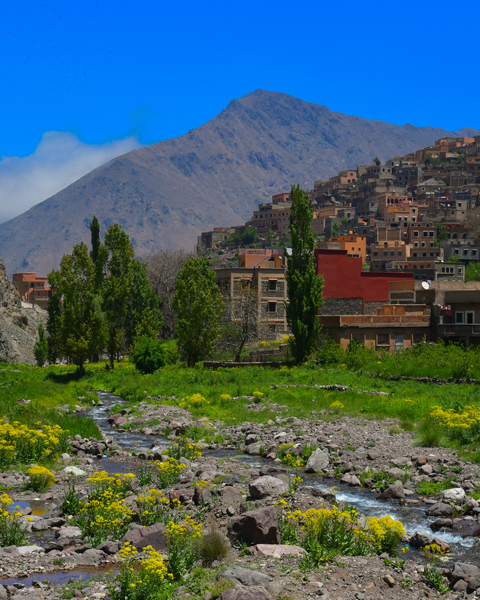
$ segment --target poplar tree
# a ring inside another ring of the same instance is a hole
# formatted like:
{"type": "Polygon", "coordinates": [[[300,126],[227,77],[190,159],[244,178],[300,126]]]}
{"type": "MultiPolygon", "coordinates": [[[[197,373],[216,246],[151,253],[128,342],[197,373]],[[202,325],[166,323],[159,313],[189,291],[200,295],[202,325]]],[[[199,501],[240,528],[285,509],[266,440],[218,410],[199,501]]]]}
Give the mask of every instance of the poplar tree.
{"type": "Polygon", "coordinates": [[[171,304],[178,316],[178,323],[176,329],[176,333],[180,350],[189,367],[194,366],[197,362],[206,358],[214,351],[216,341],[220,334],[220,320],[225,307],[220,289],[216,283],[215,272],[211,269],[209,260],[205,258],[192,258],[188,259],[177,277],[177,287],[171,304]]]}
{"type": "MultiPolygon", "coordinates": [[[[48,359],[50,364],[55,364],[58,358],[62,355],[61,342],[61,327],[62,307],[61,294],[58,290],[54,289],[48,303],[47,310],[48,316],[46,328],[48,336],[48,359]]],[[[51,286],[51,282],[49,278],[49,282],[51,286]]]]}
{"type": "Polygon", "coordinates": [[[104,345],[105,337],[104,323],[95,307],[95,286],[93,285],[95,268],[85,243],[81,242],[73,248],[72,254],[63,256],[58,271],[54,270],[48,276],[51,287],[62,293],[63,301],[59,323],[59,344],[62,354],[69,357],[77,366],[80,374],[84,374],[84,365],[88,358],[101,351],[104,345]]]}
{"type": "Polygon", "coordinates": [[[149,282],[146,266],[137,260],[134,260],[131,265],[132,285],[130,292],[129,304],[126,322],[126,341],[127,347],[131,346],[138,335],[140,326],[142,325],[142,336],[145,330],[149,331],[148,337],[158,340],[160,328],[163,324],[162,314],[160,310],[161,302],[159,298],[152,288],[149,282]]]}
{"type": "Polygon", "coordinates": [[[286,278],[288,289],[288,302],[286,308],[287,321],[293,335],[290,341],[290,349],[293,357],[297,363],[304,362],[317,346],[320,327],[318,319],[318,313],[322,303],[323,278],[317,275],[314,255],[315,245],[315,239],[312,229],[312,219],[311,202],[309,194],[298,186],[292,186],[290,196],[292,203],[290,215],[290,225],[292,244],[291,254],[287,258],[287,267],[286,278]]]}
{"type": "Polygon", "coordinates": [[[104,244],[106,252],[105,269],[103,288],[103,297],[107,323],[107,350],[110,362],[110,368],[114,369],[114,361],[124,346],[127,323],[127,316],[129,308],[129,302],[133,280],[132,265],[134,258],[134,250],[128,235],[119,224],[115,223],[109,227],[105,235],[104,244]]]}

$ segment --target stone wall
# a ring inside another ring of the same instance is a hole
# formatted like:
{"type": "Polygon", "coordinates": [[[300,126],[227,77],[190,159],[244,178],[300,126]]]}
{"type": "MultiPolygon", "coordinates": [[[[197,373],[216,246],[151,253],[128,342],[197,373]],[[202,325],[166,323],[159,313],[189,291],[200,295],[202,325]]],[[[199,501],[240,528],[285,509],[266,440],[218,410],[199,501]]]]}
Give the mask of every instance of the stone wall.
{"type": "Polygon", "coordinates": [[[365,302],[364,305],[364,314],[372,315],[376,315],[377,313],[377,309],[381,309],[387,303],[385,302],[365,302]]]}
{"type": "Polygon", "coordinates": [[[267,297],[268,298],[285,298],[285,280],[277,280],[276,290],[269,289],[269,281],[262,278],[261,285],[261,297],[263,298],[267,297]]]}
{"type": "Polygon", "coordinates": [[[341,298],[326,298],[321,308],[321,315],[358,315],[362,314],[362,299],[360,298],[349,299],[341,298]]]}

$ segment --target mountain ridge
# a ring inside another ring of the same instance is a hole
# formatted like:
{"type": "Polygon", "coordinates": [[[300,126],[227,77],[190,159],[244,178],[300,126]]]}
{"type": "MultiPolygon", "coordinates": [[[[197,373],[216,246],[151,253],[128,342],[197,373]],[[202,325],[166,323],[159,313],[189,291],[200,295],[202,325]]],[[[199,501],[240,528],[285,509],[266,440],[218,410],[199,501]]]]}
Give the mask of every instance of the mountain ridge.
{"type": "Polygon", "coordinates": [[[325,106],[307,102],[282,93],[257,90],[241,98],[232,100],[217,116],[182,136],[137,149],[115,158],[85,175],[53,196],[36,205],[18,217],[0,225],[0,253],[9,271],[36,271],[43,275],[58,265],[63,254],[71,251],[73,244],[89,239],[88,225],[95,212],[105,230],[111,223],[118,222],[128,231],[139,256],[167,247],[178,248],[193,248],[198,234],[215,226],[240,224],[249,218],[259,202],[267,202],[272,194],[289,190],[292,183],[311,190],[314,180],[331,176],[343,169],[370,162],[376,154],[383,160],[432,144],[438,137],[458,135],[440,128],[393,125],[334,112],[325,106]]]}

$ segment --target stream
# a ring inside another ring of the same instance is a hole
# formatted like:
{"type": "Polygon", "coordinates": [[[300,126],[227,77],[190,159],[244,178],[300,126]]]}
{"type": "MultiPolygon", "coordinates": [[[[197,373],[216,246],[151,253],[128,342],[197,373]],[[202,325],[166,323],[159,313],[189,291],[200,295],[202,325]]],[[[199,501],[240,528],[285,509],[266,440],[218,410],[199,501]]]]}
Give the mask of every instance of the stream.
{"type": "MultiPolygon", "coordinates": [[[[334,490],[337,500],[342,501],[356,508],[361,515],[380,517],[388,515],[397,520],[401,521],[407,531],[412,533],[420,529],[431,531],[429,524],[437,519],[424,515],[427,505],[403,506],[396,501],[377,501],[375,492],[362,488],[352,487],[335,479],[304,473],[302,477],[305,485],[313,486],[326,491],[334,490]]],[[[136,432],[117,430],[107,421],[112,407],[127,403],[122,398],[105,391],[98,391],[99,403],[84,414],[96,422],[105,437],[110,437],[124,451],[137,451],[141,448],[151,448],[153,439],[151,436],[136,432]]],[[[434,534],[451,546],[451,553],[441,557],[440,561],[449,562],[459,560],[480,564],[480,545],[477,538],[463,537],[448,530],[440,530],[434,534]]],[[[105,566],[98,568],[82,568],[74,571],[34,575],[26,579],[14,579],[0,581],[4,585],[21,582],[28,588],[36,582],[46,580],[63,584],[78,578],[87,579],[95,575],[100,575],[109,569],[105,566]]],[[[259,457],[255,457],[233,450],[222,449],[205,451],[204,455],[219,458],[235,459],[255,468],[260,468],[265,465],[272,465],[270,460],[259,457]]],[[[98,465],[98,469],[113,473],[135,472],[137,465],[126,462],[114,462],[105,457],[95,461],[98,465]]],[[[29,505],[34,510],[33,514],[42,515],[48,508],[40,502],[17,502],[23,508],[29,505]]],[[[405,557],[420,563],[425,561],[425,554],[412,548],[408,548],[405,557]]],[[[167,440],[157,436],[155,440],[155,449],[167,448],[167,440]]],[[[39,540],[40,544],[46,540],[39,540]]]]}
{"type": "MultiPolygon", "coordinates": [[[[422,504],[415,506],[401,506],[398,501],[384,501],[376,499],[376,493],[364,488],[352,487],[335,479],[303,473],[304,484],[328,491],[334,488],[337,499],[355,507],[359,513],[369,517],[380,517],[389,515],[394,519],[401,521],[407,531],[412,533],[420,529],[430,531],[430,524],[438,518],[424,515],[428,505],[422,504]]],[[[130,451],[145,447],[149,448],[152,444],[152,437],[144,434],[118,430],[109,424],[107,420],[110,415],[110,409],[114,406],[126,403],[123,399],[108,392],[99,391],[98,396],[102,403],[87,411],[86,415],[94,419],[105,436],[111,437],[124,450],[130,451]]],[[[465,537],[444,529],[433,534],[448,543],[451,547],[451,553],[442,558],[449,561],[453,558],[480,563],[480,545],[477,538],[465,537]]],[[[256,468],[272,464],[270,460],[239,453],[234,450],[207,450],[203,455],[209,455],[219,458],[234,458],[256,468]]],[[[420,562],[424,554],[410,548],[405,556],[420,562]]],[[[165,438],[155,437],[156,448],[167,447],[165,438]]],[[[120,463],[112,463],[108,461],[118,472],[127,466],[120,463]]],[[[107,460],[103,459],[100,466],[108,470],[104,466],[107,460]]],[[[131,464],[126,467],[131,469],[131,464]]]]}

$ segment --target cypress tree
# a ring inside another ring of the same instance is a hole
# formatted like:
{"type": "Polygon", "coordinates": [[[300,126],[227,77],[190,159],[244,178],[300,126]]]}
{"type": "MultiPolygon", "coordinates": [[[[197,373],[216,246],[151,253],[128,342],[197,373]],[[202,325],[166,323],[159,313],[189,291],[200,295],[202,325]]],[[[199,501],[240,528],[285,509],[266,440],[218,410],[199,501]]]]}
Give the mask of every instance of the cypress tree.
{"type": "Polygon", "coordinates": [[[286,278],[288,289],[288,302],[286,308],[287,321],[294,337],[290,341],[290,348],[293,357],[297,363],[304,362],[317,346],[320,327],[318,319],[318,312],[322,304],[323,278],[317,275],[314,256],[315,244],[315,239],[312,229],[312,219],[311,202],[309,194],[298,186],[292,186],[290,196],[292,203],[290,218],[290,224],[292,243],[292,251],[288,258],[288,266],[286,274],[286,278]]]}

